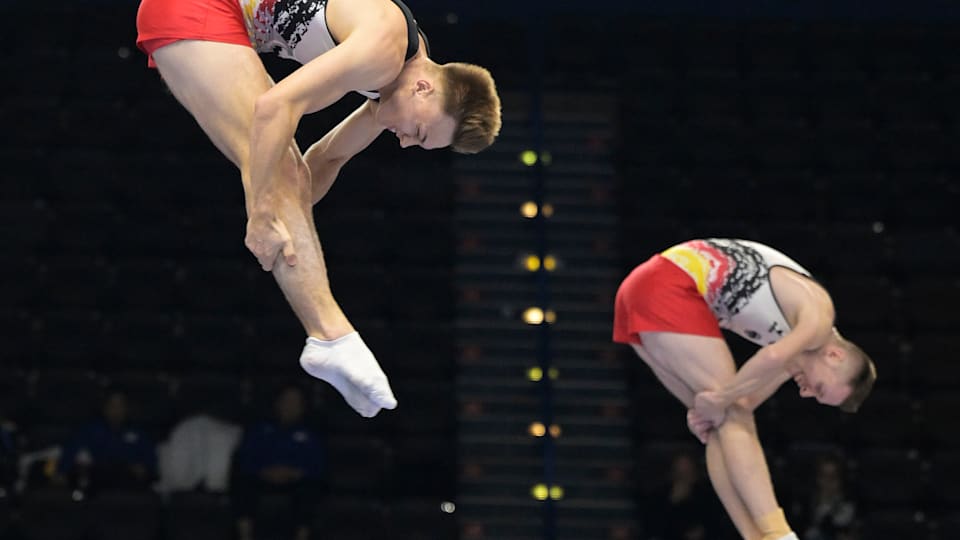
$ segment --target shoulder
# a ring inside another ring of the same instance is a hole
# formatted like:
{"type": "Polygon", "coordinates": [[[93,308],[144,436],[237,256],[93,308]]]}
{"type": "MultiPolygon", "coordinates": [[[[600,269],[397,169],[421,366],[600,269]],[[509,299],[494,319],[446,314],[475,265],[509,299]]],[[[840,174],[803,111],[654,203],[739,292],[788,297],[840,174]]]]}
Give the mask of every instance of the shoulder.
{"type": "Polygon", "coordinates": [[[396,4],[389,0],[329,0],[325,12],[326,20],[329,31],[338,42],[343,42],[356,33],[361,33],[368,39],[375,37],[382,39],[385,44],[394,43],[400,47],[405,48],[407,32],[406,21],[403,13],[396,4]]]}
{"type": "Polygon", "coordinates": [[[824,286],[810,276],[803,275],[792,269],[780,266],[775,266],[770,269],[770,278],[771,286],[781,307],[786,311],[792,311],[828,317],[832,327],[832,321],[834,306],[831,298],[824,286]]]}

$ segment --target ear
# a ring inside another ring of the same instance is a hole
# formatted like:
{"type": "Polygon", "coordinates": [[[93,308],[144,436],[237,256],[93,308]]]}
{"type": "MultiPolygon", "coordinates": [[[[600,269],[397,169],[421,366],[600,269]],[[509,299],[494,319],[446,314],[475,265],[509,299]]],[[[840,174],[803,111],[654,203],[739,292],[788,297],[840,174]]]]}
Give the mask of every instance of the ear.
{"type": "Polygon", "coordinates": [[[434,88],[433,84],[429,81],[425,79],[420,79],[416,81],[415,88],[415,93],[419,95],[428,95],[434,92],[434,88]]]}
{"type": "Polygon", "coordinates": [[[842,366],[846,363],[847,357],[846,350],[841,347],[833,344],[827,346],[824,356],[824,358],[828,365],[836,368],[842,366]]]}

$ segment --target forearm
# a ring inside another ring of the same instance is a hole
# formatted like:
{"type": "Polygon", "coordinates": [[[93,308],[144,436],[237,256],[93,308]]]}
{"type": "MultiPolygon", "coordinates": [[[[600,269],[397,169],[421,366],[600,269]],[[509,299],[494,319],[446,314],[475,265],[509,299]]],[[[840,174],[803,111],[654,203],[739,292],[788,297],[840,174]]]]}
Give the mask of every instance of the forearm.
{"type": "Polygon", "coordinates": [[[251,134],[250,155],[245,184],[248,212],[253,213],[273,207],[281,195],[281,186],[278,182],[277,172],[293,137],[297,122],[290,107],[272,100],[262,100],[257,101],[251,134]]]}
{"type": "Polygon", "coordinates": [[[312,205],[316,203],[325,196],[337,178],[341,169],[345,162],[343,161],[328,159],[322,152],[316,151],[317,143],[308,150],[304,157],[306,163],[310,171],[311,179],[312,205]]]}
{"type": "Polygon", "coordinates": [[[747,410],[753,411],[773,395],[785,381],[786,382],[790,377],[789,373],[784,372],[781,376],[771,380],[763,387],[740,401],[747,410]]]}
{"type": "Polygon", "coordinates": [[[771,386],[777,381],[782,382],[787,374],[785,360],[771,353],[769,347],[764,347],[751,357],[737,372],[733,379],[723,388],[716,391],[725,403],[730,404],[742,398],[750,399],[760,397],[765,400],[772,392],[771,386]]]}
{"type": "Polygon", "coordinates": [[[313,201],[314,204],[326,194],[336,179],[343,165],[372,142],[382,130],[376,121],[373,105],[368,100],[343,121],[310,147],[305,154],[304,158],[311,172],[313,201]]]}

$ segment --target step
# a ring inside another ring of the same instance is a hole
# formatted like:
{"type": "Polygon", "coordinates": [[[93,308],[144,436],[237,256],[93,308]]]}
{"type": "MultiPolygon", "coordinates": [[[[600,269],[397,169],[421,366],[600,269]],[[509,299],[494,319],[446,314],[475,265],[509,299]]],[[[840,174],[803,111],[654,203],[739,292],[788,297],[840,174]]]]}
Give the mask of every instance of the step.
{"type": "MultiPolygon", "coordinates": [[[[542,455],[542,441],[529,436],[519,435],[464,435],[460,436],[458,455],[512,456],[531,457],[542,455]]],[[[579,456],[585,458],[602,458],[625,459],[634,454],[630,437],[620,436],[618,437],[565,437],[556,446],[557,456],[564,458],[579,456]]]]}
{"type": "MultiPolygon", "coordinates": [[[[477,174],[487,174],[494,176],[509,174],[531,174],[531,169],[512,156],[484,152],[468,160],[456,160],[453,164],[454,176],[460,173],[477,174]]],[[[578,162],[574,161],[551,165],[547,174],[552,180],[564,177],[571,177],[587,178],[599,180],[604,178],[611,179],[615,178],[616,172],[612,163],[608,160],[578,162]]]]}
{"type": "MultiPolygon", "coordinates": [[[[618,482],[592,480],[584,478],[577,478],[558,474],[556,484],[562,486],[564,491],[564,497],[575,497],[585,499],[609,500],[614,499],[628,499],[634,496],[636,488],[633,484],[622,480],[618,482]]],[[[461,491],[477,496],[490,496],[505,495],[518,492],[524,492],[528,493],[532,486],[542,482],[542,475],[523,476],[506,474],[504,475],[491,475],[480,478],[470,479],[460,478],[459,483],[461,491]]]]}
{"type": "MultiPolygon", "coordinates": [[[[614,437],[626,435],[632,432],[633,421],[626,417],[595,417],[577,416],[570,414],[557,414],[552,422],[561,428],[561,436],[556,440],[561,441],[566,437],[614,437]]],[[[488,436],[515,434],[530,436],[529,431],[531,424],[540,419],[538,414],[521,413],[514,415],[483,416],[477,417],[461,417],[459,424],[460,435],[468,435],[488,436]]]]}
{"type": "MultiPolygon", "coordinates": [[[[527,491],[526,495],[497,497],[481,496],[464,496],[458,498],[458,513],[465,519],[474,519],[481,516],[505,520],[525,517],[542,510],[543,503],[532,498],[527,491]]],[[[558,514],[571,518],[582,518],[613,519],[632,516],[636,509],[635,503],[630,499],[598,500],[571,498],[565,498],[555,503],[558,514]]]]}
{"type": "MultiPolygon", "coordinates": [[[[464,213],[480,210],[493,212],[520,217],[521,205],[530,198],[530,186],[524,186],[524,189],[513,189],[505,190],[502,185],[488,185],[485,181],[485,176],[471,178],[461,175],[458,179],[459,188],[456,197],[456,205],[455,218],[464,213]]],[[[621,202],[615,198],[603,197],[583,197],[578,193],[569,194],[561,192],[551,191],[549,201],[554,210],[554,216],[561,216],[567,213],[599,211],[612,211],[616,216],[621,202]]],[[[607,192],[616,192],[616,185],[612,183],[602,183],[598,186],[594,184],[594,190],[598,187],[607,192]]]]}
{"type": "MultiPolygon", "coordinates": [[[[557,258],[559,265],[555,272],[572,271],[588,271],[592,268],[617,270],[621,281],[630,272],[623,267],[619,254],[606,250],[598,252],[592,244],[587,250],[581,245],[572,246],[564,245],[547,245],[546,253],[557,258]]],[[[456,277],[456,268],[463,266],[471,267],[480,266],[521,268],[525,256],[535,253],[538,247],[535,243],[511,246],[491,246],[482,252],[471,245],[458,245],[457,253],[458,266],[454,266],[454,276],[456,277]]],[[[464,243],[474,241],[462,239],[464,243]]]]}
{"type": "MultiPolygon", "coordinates": [[[[519,335],[534,336],[539,327],[532,327],[524,323],[517,318],[494,318],[472,316],[474,317],[458,317],[453,326],[457,332],[464,332],[474,335],[491,332],[502,332],[506,335],[512,333],[519,335]]],[[[550,325],[551,333],[555,335],[568,334],[567,338],[592,339],[602,335],[607,336],[612,335],[613,316],[607,322],[587,321],[571,321],[559,318],[557,323],[550,325]]],[[[491,342],[497,338],[487,335],[491,342]]]]}
{"type": "MultiPolygon", "coordinates": [[[[582,325],[612,333],[613,313],[612,302],[599,302],[565,301],[556,298],[548,307],[556,312],[556,322],[551,325],[552,331],[559,332],[582,325]]],[[[519,294],[510,300],[461,303],[457,309],[459,316],[473,320],[488,320],[492,323],[499,320],[516,324],[525,324],[522,320],[522,313],[529,307],[537,305],[538,298],[533,293],[520,296],[519,294]]]]}
{"type": "MultiPolygon", "coordinates": [[[[458,377],[457,383],[458,391],[469,393],[492,389],[498,392],[525,392],[529,389],[536,390],[537,384],[520,378],[478,377],[472,377],[468,378],[458,377]]],[[[626,382],[618,379],[607,380],[596,378],[582,379],[564,378],[553,382],[553,391],[558,392],[570,392],[583,393],[584,396],[596,393],[615,393],[626,394],[628,390],[626,382]]]]}
{"type": "MultiPolygon", "coordinates": [[[[475,317],[506,318],[520,321],[523,311],[532,306],[543,306],[540,302],[543,295],[534,287],[526,284],[499,283],[490,285],[471,294],[470,300],[461,300],[457,305],[457,313],[465,317],[475,317]]],[[[564,288],[554,288],[549,297],[550,303],[546,306],[557,314],[557,321],[567,321],[586,322],[601,319],[612,325],[614,308],[615,292],[609,288],[594,290],[588,288],[578,289],[571,286],[564,288]]]]}
{"type": "MultiPolygon", "coordinates": [[[[607,208],[593,208],[586,210],[569,210],[562,212],[555,212],[546,222],[547,228],[551,233],[573,227],[583,227],[592,230],[604,230],[614,234],[619,223],[615,205],[611,203],[607,208]]],[[[454,220],[459,230],[472,227],[499,226],[503,224],[530,226],[536,223],[520,215],[515,208],[465,208],[461,206],[456,213],[454,220]]]]}
{"type": "MultiPolygon", "coordinates": [[[[543,474],[543,456],[497,456],[475,455],[460,455],[459,460],[460,476],[466,478],[484,474],[488,471],[507,472],[519,474],[543,474]]],[[[621,459],[603,459],[595,460],[580,458],[569,458],[556,460],[557,470],[569,475],[574,471],[578,474],[591,475],[595,477],[615,476],[621,473],[625,474],[627,479],[632,479],[635,468],[634,458],[630,457],[621,459]]]]}
{"type": "MultiPolygon", "coordinates": [[[[535,351],[532,347],[528,353],[518,355],[515,361],[507,364],[494,353],[487,353],[479,360],[472,359],[468,362],[464,361],[459,362],[458,372],[460,377],[496,377],[506,379],[514,378],[520,380],[528,381],[528,371],[535,362],[535,351]]],[[[629,375],[625,367],[621,366],[606,366],[595,360],[590,360],[581,365],[559,364],[555,355],[551,363],[558,368],[560,378],[576,380],[582,378],[611,379],[626,380],[629,375]]]]}
{"type": "MultiPolygon", "coordinates": [[[[456,251],[457,257],[468,257],[508,251],[518,254],[527,253],[539,246],[539,233],[531,227],[524,231],[519,227],[510,227],[503,231],[498,228],[486,228],[470,231],[459,231],[456,251]]],[[[566,254],[585,258],[596,257],[598,261],[619,261],[616,236],[607,234],[599,235],[594,231],[584,231],[578,228],[563,230],[562,236],[553,228],[548,234],[549,249],[561,258],[566,254]]]]}

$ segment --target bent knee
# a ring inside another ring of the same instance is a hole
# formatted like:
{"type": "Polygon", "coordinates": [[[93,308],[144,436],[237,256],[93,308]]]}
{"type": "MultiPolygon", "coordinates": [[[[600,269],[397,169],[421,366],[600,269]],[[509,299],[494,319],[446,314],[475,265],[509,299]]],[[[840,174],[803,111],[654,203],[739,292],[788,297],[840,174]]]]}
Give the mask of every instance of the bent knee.
{"type": "Polygon", "coordinates": [[[739,400],[728,407],[725,424],[731,423],[734,425],[745,426],[743,427],[753,428],[754,424],[754,416],[753,411],[741,400],[739,400]]]}

